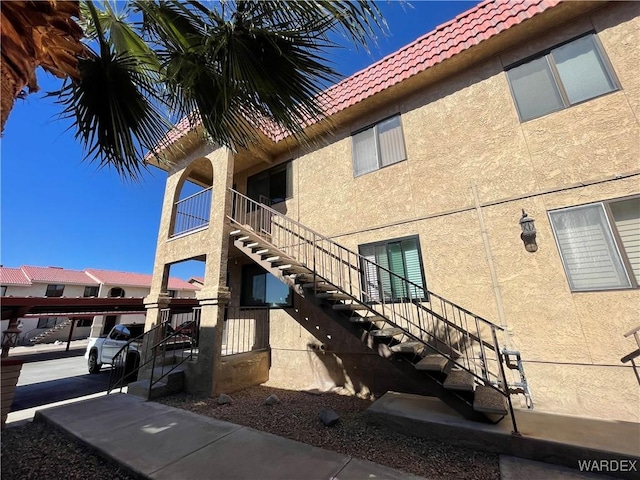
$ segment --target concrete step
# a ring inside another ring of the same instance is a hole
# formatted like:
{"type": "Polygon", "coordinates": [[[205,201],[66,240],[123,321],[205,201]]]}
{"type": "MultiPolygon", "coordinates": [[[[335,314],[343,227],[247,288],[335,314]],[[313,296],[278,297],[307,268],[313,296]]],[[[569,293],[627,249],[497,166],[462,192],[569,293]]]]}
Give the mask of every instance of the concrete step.
{"type": "Polygon", "coordinates": [[[421,342],[413,341],[407,341],[409,342],[404,342],[390,347],[390,350],[395,353],[409,353],[420,354],[424,350],[424,346],[421,342]]]}
{"type": "Polygon", "coordinates": [[[282,265],[278,266],[277,268],[282,271],[284,272],[285,271],[291,273],[309,273],[310,270],[302,265],[289,262],[289,263],[282,265]]]}
{"type": "Polygon", "coordinates": [[[449,372],[445,381],[443,385],[445,389],[460,391],[468,391],[473,392],[475,384],[474,377],[470,373],[465,370],[460,369],[460,370],[455,369],[449,372]]]}
{"type": "Polygon", "coordinates": [[[403,334],[405,331],[400,328],[395,327],[393,328],[387,328],[376,330],[369,332],[369,335],[374,337],[381,338],[385,337],[388,338],[394,337],[403,334]]]}
{"type": "Polygon", "coordinates": [[[355,323],[373,323],[381,321],[385,321],[385,318],[380,316],[352,316],[349,320],[350,322],[355,323]]]}
{"type": "Polygon", "coordinates": [[[316,295],[318,298],[330,300],[349,300],[353,298],[349,295],[345,293],[337,292],[322,292],[324,293],[319,293],[316,295]]]}
{"type": "Polygon", "coordinates": [[[478,412],[501,415],[507,415],[508,412],[506,406],[506,398],[498,391],[491,387],[485,386],[477,386],[475,390],[473,406],[474,410],[478,412]]]}
{"type": "Polygon", "coordinates": [[[232,236],[241,236],[244,232],[241,230],[234,230],[230,232],[231,237],[232,236]]]}
{"type": "Polygon", "coordinates": [[[127,394],[136,396],[148,400],[170,395],[167,384],[164,382],[157,382],[150,391],[149,388],[150,382],[149,378],[144,380],[140,380],[128,384],[127,389],[127,394]]]}
{"type": "Polygon", "coordinates": [[[368,310],[368,307],[365,306],[360,304],[354,303],[350,303],[352,304],[341,304],[333,305],[332,309],[337,310],[353,310],[351,311],[360,310],[368,310]]]}
{"type": "Polygon", "coordinates": [[[449,361],[446,357],[436,354],[430,354],[425,356],[422,360],[415,364],[415,368],[418,370],[436,372],[442,372],[445,368],[449,361]]]}
{"type": "Polygon", "coordinates": [[[183,367],[178,367],[168,373],[169,367],[165,367],[164,372],[161,367],[156,367],[153,373],[153,377],[156,381],[149,395],[149,390],[151,371],[149,370],[141,372],[137,381],[133,382],[128,385],[128,393],[137,396],[148,399],[158,398],[178,393],[184,390],[184,377],[185,375],[183,367]],[[166,374],[162,380],[157,380],[166,374]]]}
{"type": "Polygon", "coordinates": [[[242,236],[238,238],[237,241],[242,242],[244,242],[249,240],[252,238],[249,236],[242,236]]]}
{"type": "Polygon", "coordinates": [[[245,243],[245,247],[251,249],[256,248],[260,246],[259,242],[251,242],[246,244],[245,243]]]}
{"type": "Polygon", "coordinates": [[[316,288],[319,290],[328,291],[335,290],[335,288],[333,285],[327,284],[323,282],[319,282],[317,283],[303,283],[302,285],[303,289],[311,289],[316,288]]]}

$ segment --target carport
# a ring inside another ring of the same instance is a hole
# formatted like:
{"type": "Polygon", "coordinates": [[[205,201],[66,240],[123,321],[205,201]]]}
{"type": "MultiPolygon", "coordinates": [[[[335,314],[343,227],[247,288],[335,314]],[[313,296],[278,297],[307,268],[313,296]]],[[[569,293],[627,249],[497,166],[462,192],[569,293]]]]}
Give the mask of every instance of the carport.
{"type": "MultiPolygon", "coordinates": [[[[68,351],[76,321],[83,318],[91,318],[97,315],[118,314],[116,315],[137,314],[146,312],[143,297],[135,297],[127,298],[121,297],[111,298],[89,297],[68,298],[64,297],[2,297],[1,308],[1,320],[9,320],[8,328],[2,334],[2,358],[6,358],[13,344],[12,337],[17,339],[18,327],[18,319],[22,318],[46,316],[68,316],[72,322],[67,342],[66,350],[68,351]]],[[[170,298],[169,307],[173,313],[187,313],[200,304],[197,299],[187,298],[170,298]]]]}

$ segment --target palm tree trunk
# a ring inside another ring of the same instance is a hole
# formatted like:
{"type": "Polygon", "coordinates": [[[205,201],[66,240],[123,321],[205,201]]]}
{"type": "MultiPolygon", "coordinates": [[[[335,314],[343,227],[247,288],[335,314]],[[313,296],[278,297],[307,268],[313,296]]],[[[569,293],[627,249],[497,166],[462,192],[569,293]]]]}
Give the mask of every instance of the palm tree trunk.
{"type": "Polygon", "coordinates": [[[15,96],[16,82],[11,73],[11,69],[6,66],[5,62],[0,62],[0,104],[1,102],[0,111],[1,123],[0,132],[4,132],[4,127],[15,100],[15,96]]]}

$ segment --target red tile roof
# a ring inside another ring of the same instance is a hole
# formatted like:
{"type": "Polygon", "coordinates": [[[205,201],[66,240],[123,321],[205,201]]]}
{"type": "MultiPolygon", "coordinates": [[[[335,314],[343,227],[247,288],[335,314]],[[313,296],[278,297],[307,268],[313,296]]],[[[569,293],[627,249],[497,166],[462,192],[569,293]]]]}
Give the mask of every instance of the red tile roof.
{"type": "Polygon", "coordinates": [[[17,268],[0,267],[0,284],[5,285],[30,285],[31,283],[24,273],[21,269],[17,268]]]}
{"type": "MultiPolygon", "coordinates": [[[[127,272],[95,269],[88,269],[85,271],[99,282],[104,284],[118,286],[137,286],[150,288],[152,281],[152,275],[127,272]]],[[[192,291],[200,289],[197,286],[175,277],[171,277],[168,284],[168,288],[172,290],[190,290],[192,291]]]]}
{"type": "Polygon", "coordinates": [[[42,283],[76,284],[90,286],[99,284],[94,279],[90,277],[83,271],[65,269],[58,267],[46,267],[22,266],[21,269],[31,282],[42,283]]]}
{"type": "MultiPolygon", "coordinates": [[[[370,66],[352,75],[326,90],[322,95],[326,115],[331,116],[415,75],[516,25],[559,4],[562,0],[487,0],[459,15],[411,43],[370,66]]],[[[181,120],[173,129],[168,132],[159,144],[161,148],[167,147],[180,139],[201,123],[193,116],[181,120]]],[[[268,131],[263,132],[275,142],[282,140],[289,134],[285,131],[268,131]]]]}
{"type": "MultiPolygon", "coordinates": [[[[150,288],[153,275],[97,269],[87,269],[83,271],[65,269],[60,267],[47,267],[23,266],[19,268],[0,267],[0,285],[29,285],[36,283],[74,284],[89,286],[97,286],[101,283],[116,286],[136,286],[150,288]]],[[[169,280],[168,288],[172,290],[187,290],[192,291],[199,290],[198,286],[178,278],[172,276],[169,280]]]]}

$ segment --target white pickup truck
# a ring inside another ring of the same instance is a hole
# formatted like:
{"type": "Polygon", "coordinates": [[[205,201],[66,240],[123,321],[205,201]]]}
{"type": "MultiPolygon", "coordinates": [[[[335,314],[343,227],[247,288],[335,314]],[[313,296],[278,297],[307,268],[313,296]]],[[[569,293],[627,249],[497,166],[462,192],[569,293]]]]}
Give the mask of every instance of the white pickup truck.
{"type": "MultiPolygon", "coordinates": [[[[103,365],[113,365],[113,359],[123,346],[132,339],[139,337],[144,333],[144,323],[138,324],[120,324],[113,327],[109,334],[98,338],[94,337],[90,337],[85,354],[87,360],[89,373],[93,374],[98,373],[103,365]]],[[[139,342],[133,341],[130,345],[126,360],[126,364],[130,366],[138,365],[140,360],[139,342]]]]}

